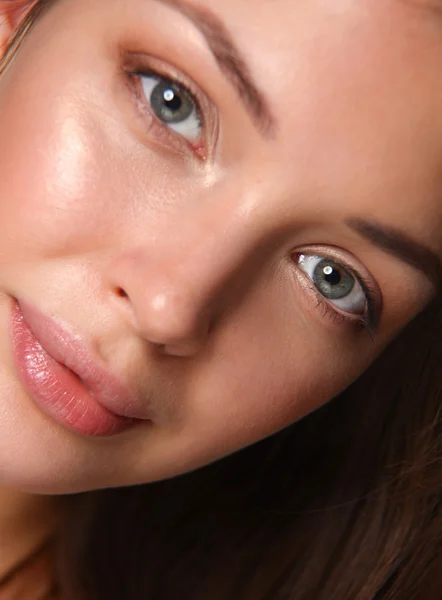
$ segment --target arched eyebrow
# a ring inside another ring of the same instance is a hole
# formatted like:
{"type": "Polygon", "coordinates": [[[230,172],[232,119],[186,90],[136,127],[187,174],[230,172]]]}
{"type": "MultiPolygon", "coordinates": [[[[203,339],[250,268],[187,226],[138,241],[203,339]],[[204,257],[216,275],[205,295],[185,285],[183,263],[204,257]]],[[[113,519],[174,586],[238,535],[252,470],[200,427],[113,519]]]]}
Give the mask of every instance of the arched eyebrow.
{"type": "Polygon", "coordinates": [[[378,247],[406,263],[423,272],[430,280],[437,289],[440,289],[442,281],[442,263],[441,259],[435,252],[413,239],[407,234],[393,227],[381,224],[372,220],[368,220],[360,218],[353,218],[345,220],[346,225],[363,237],[378,247]]]}
{"type": "Polygon", "coordinates": [[[272,137],[276,126],[276,120],[272,114],[265,97],[253,80],[249,67],[227,28],[218,16],[207,8],[194,5],[182,0],[155,0],[172,7],[180,12],[194,24],[202,34],[222,72],[233,86],[245,108],[260,133],[265,137],[272,137]]]}

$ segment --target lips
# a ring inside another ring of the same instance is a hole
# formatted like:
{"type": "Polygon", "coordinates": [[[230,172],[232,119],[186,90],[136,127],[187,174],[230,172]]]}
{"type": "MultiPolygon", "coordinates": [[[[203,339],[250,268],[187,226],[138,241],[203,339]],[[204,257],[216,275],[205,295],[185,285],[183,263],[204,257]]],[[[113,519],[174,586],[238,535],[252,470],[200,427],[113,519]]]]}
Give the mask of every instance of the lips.
{"type": "Polygon", "coordinates": [[[139,404],[138,399],[122,381],[99,364],[82,340],[26,302],[22,301],[13,301],[11,318],[11,335],[14,359],[20,380],[31,397],[44,413],[60,424],[77,433],[94,437],[113,436],[138,424],[139,420],[133,416],[134,407],[139,404]]]}

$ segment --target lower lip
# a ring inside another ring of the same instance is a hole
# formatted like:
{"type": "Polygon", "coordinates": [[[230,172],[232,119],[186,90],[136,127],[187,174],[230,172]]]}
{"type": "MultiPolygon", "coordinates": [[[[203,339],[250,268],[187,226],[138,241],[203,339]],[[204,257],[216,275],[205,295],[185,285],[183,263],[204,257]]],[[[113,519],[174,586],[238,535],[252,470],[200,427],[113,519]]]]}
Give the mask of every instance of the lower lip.
{"type": "Polygon", "coordinates": [[[135,425],[136,421],[112,413],[97,402],[77,375],[49,355],[35,337],[26,322],[17,302],[14,302],[11,319],[11,333],[14,361],[21,381],[29,395],[44,413],[58,423],[79,434],[94,437],[107,437],[116,435],[135,425]]]}

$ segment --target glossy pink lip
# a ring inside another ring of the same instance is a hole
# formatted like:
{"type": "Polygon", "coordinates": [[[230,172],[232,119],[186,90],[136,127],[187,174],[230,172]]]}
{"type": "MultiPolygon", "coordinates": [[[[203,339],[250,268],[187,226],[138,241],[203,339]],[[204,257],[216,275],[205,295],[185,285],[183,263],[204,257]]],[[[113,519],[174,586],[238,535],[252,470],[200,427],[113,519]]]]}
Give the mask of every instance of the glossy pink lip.
{"type": "Polygon", "coordinates": [[[30,395],[43,412],[59,423],[78,433],[89,436],[110,436],[115,435],[137,424],[137,420],[130,415],[131,408],[137,404],[137,400],[119,379],[107,371],[96,362],[82,340],[27,303],[14,301],[11,318],[11,334],[15,363],[21,380],[30,395]],[[113,407],[121,407],[120,411],[113,407]]]}

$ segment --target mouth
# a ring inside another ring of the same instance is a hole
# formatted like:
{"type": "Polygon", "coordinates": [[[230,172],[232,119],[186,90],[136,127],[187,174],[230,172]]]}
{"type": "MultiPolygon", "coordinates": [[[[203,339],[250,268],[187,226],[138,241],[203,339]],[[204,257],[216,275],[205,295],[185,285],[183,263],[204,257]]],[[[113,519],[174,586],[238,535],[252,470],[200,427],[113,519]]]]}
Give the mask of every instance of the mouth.
{"type": "Polygon", "coordinates": [[[82,340],[26,302],[13,300],[10,328],[14,360],[19,378],[30,397],[43,412],[59,424],[78,434],[93,437],[107,437],[114,436],[135,426],[142,421],[147,422],[147,418],[136,418],[130,414],[139,401],[121,380],[99,364],[82,340]]]}

